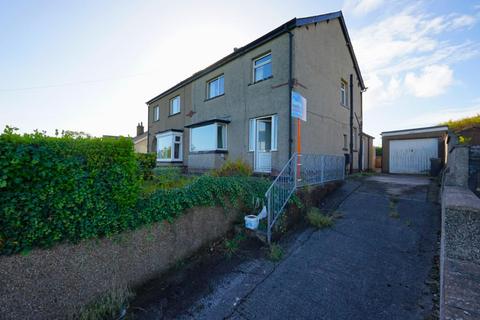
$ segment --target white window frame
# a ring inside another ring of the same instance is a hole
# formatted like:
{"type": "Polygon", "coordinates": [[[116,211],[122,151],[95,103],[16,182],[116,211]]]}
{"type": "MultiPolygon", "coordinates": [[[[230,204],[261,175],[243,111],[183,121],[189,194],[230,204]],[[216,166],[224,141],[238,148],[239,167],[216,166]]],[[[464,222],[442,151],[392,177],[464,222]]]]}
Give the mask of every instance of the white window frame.
{"type": "Polygon", "coordinates": [[[153,111],[153,121],[159,121],[160,119],[160,108],[157,104],[157,106],[154,106],[153,111]]]}
{"type": "Polygon", "coordinates": [[[255,83],[263,81],[273,76],[273,69],[272,71],[272,75],[269,76],[259,80],[256,80],[255,76],[255,72],[257,68],[261,67],[269,63],[272,64],[272,57],[271,52],[269,52],[252,60],[252,75],[253,83],[255,83]],[[255,65],[256,61],[260,60],[264,58],[270,55],[270,59],[269,60],[258,65],[255,65]]]}
{"type": "Polygon", "coordinates": [[[348,82],[342,79],[340,82],[340,104],[345,107],[348,107],[348,82]]]}
{"type": "Polygon", "coordinates": [[[189,151],[193,153],[198,152],[202,152],[223,151],[227,151],[228,149],[228,127],[227,123],[218,122],[214,122],[204,125],[196,126],[192,128],[190,128],[190,140],[189,151]],[[215,148],[209,149],[196,150],[192,150],[192,137],[193,131],[194,129],[208,126],[212,126],[210,125],[214,125],[216,126],[215,135],[215,148]],[[225,133],[225,139],[223,148],[218,148],[218,127],[220,126],[224,127],[225,133]]]}
{"type": "Polygon", "coordinates": [[[278,114],[274,114],[274,115],[258,117],[259,118],[253,118],[249,119],[249,133],[248,138],[249,136],[248,151],[250,152],[254,152],[256,148],[256,124],[257,120],[266,118],[270,117],[272,122],[271,127],[271,151],[278,151],[278,114]]]}
{"type": "Polygon", "coordinates": [[[170,115],[175,115],[180,113],[181,111],[181,100],[180,95],[177,95],[169,100],[169,109],[170,115]],[[173,104],[178,98],[178,111],[176,112],[174,112],[173,108],[173,104]]]}
{"type": "Polygon", "coordinates": [[[172,131],[168,131],[156,135],[157,141],[157,161],[162,162],[182,162],[183,160],[183,133],[181,132],[172,131]],[[168,137],[169,135],[171,138],[171,157],[169,158],[159,158],[159,148],[160,146],[158,142],[159,139],[164,137],[168,137]],[[179,157],[177,158],[174,157],[175,144],[179,144],[179,157]],[[175,141],[175,137],[180,137],[180,141],[175,141]]]}
{"type": "Polygon", "coordinates": [[[216,97],[224,95],[225,91],[225,81],[224,74],[222,74],[212,79],[207,82],[207,99],[212,99],[216,97]],[[218,89],[218,94],[211,96],[210,93],[210,86],[215,82],[217,82],[218,80],[218,85],[217,83],[218,89]],[[223,79],[223,92],[220,92],[220,88],[219,84],[220,79],[223,79]]]}

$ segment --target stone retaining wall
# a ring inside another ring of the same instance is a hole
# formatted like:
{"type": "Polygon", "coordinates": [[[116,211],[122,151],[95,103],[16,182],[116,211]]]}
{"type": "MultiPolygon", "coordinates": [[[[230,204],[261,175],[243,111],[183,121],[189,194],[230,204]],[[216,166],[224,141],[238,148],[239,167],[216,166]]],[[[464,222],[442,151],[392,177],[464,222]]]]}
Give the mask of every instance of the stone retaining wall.
{"type": "Polygon", "coordinates": [[[442,187],[442,221],[440,267],[440,319],[480,319],[480,260],[480,199],[471,191],[467,187],[469,162],[468,147],[456,147],[452,149],[448,159],[448,165],[445,171],[442,187]]]}
{"type": "Polygon", "coordinates": [[[35,250],[26,255],[0,256],[0,319],[63,319],[78,312],[79,308],[109,291],[127,286],[135,287],[165,271],[176,262],[189,256],[201,247],[222,236],[232,227],[235,220],[239,218],[240,212],[236,210],[225,210],[221,208],[195,208],[189,210],[172,224],[165,222],[122,234],[112,239],[90,240],[77,244],[62,244],[46,250],[41,249],[35,250]]]}

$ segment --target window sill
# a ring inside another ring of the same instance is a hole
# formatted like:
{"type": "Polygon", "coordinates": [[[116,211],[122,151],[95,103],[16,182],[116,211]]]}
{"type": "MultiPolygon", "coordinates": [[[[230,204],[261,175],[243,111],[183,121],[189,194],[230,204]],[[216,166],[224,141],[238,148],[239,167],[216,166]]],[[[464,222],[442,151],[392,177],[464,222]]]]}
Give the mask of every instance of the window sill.
{"type": "Polygon", "coordinates": [[[218,98],[222,97],[226,94],[220,94],[222,95],[217,95],[217,96],[205,99],[204,102],[205,102],[217,99],[218,98]]]}
{"type": "Polygon", "coordinates": [[[158,161],[156,162],[167,163],[183,163],[183,160],[172,160],[158,159],[159,158],[155,159],[158,161]]]}
{"type": "Polygon", "coordinates": [[[211,150],[207,151],[190,151],[190,154],[224,154],[228,153],[228,150],[211,150]]]}
{"type": "Polygon", "coordinates": [[[248,86],[254,85],[260,83],[264,82],[273,78],[273,74],[272,76],[266,78],[252,83],[249,83],[248,86]]]}
{"type": "Polygon", "coordinates": [[[342,103],[340,103],[340,106],[346,108],[346,109],[350,109],[350,107],[349,106],[342,103]]]}
{"type": "Polygon", "coordinates": [[[178,113],[170,114],[169,115],[168,117],[171,117],[181,114],[181,112],[176,112],[178,113]]]}

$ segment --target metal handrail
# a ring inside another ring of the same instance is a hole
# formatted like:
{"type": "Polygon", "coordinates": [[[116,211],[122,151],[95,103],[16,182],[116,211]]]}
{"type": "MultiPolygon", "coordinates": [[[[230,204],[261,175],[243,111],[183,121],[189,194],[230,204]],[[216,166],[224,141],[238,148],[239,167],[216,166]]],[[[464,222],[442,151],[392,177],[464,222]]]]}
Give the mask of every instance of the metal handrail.
{"type": "Polygon", "coordinates": [[[292,195],[298,187],[320,184],[332,181],[343,180],[345,176],[345,161],[343,156],[311,154],[300,154],[294,153],[282,169],[265,194],[265,203],[267,214],[267,241],[271,244],[272,229],[278,219],[281,215],[285,207],[292,195]]]}
{"type": "Polygon", "coordinates": [[[268,243],[271,243],[271,232],[274,224],[293,193],[296,189],[297,155],[295,152],[282,169],[265,194],[265,200],[267,212],[267,237],[268,243]]]}

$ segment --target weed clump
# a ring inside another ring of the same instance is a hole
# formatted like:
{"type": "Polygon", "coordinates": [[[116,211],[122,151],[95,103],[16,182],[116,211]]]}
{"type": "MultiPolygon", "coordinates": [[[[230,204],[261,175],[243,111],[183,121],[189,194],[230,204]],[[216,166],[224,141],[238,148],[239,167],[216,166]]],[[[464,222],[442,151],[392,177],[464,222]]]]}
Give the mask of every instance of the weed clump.
{"type": "Polygon", "coordinates": [[[241,242],[245,239],[245,235],[242,233],[238,233],[234,238],[225,240],[225,249],[227,257],[231,258],[239,249],[240,245],[240,241],[241,242]]]}
{"type": "Polygon", "coordinates": [[[321,212],[320,209],[314,207],[309,210],[307,214],[307,218],[310,224],[318,229],[328,228],[329,227],[333,226],[334,222],[333,217],[329,216],[326,215],[321,212]]]}
{"type": "Polygon", "coordinates": [[[132,299],[134,295],[132,291],[125,287],[123,288],[118,288],[110,291],[106,294],[82,308],[79,313],[75,318],[81,320],[110,319],[116,319],[120,317],[124,314],[127,307],[128,301],[132,299]]]}
{"type": "Polygon", "coordinates": [[[280,261],[283,257],[283,250],[280,245],[276,244],[272,244],[270,247],[268,257],[270,261],[276,262],[280,261]]]}

